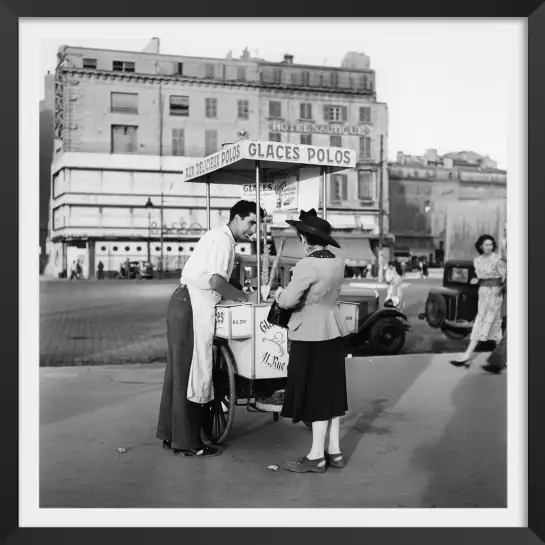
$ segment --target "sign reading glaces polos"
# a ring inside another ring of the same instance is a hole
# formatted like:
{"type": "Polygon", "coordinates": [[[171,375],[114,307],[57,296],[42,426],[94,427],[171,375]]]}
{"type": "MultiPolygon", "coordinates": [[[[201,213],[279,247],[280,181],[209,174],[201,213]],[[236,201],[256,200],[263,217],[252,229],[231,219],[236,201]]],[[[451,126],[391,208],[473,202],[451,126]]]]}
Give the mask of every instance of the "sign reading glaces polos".
{"type": "Polygon", "coordinates": [[[228,146],[221,150],[185,168],[184,180],[188,181],[208,174],[228,166],[241,160],[257,160],[265,162],[275,162],[305,165],[328,166],[344,169],[354,168],[356,164],[356,152],[352,149],[293,144],[281,142],[259,141],[244,140],[228,146]]]}
{"type": "Polygon", "coordinates": [[[300,145],[285,143],[261,142],[247,142],[247,157],[253,159],[266,160],[280,162],[289,162],[318,165],[331,166],[342,166],[349,169],[352,165],[351,164],[356,153],[349,149],[300,145]]]}

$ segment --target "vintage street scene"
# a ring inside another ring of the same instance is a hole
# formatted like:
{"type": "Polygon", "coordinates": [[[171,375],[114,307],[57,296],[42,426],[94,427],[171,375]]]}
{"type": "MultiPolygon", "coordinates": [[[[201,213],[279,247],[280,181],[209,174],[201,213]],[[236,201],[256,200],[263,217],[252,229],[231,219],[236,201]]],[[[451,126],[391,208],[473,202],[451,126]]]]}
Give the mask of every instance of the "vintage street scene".
{"type": "Polygon", "coordinates": [[[330,21],[328,41],[316,39],[326,23],[285,21],[286,39],[280,47],[266,38],[282,21],[185,19],[177,31],[149,22],[149,37],[64,38],[43,38],[40,115],[39,508],[506,508],[507,504],[507,129],[508,73],[498,59],[509,49],[510,27],[414,22],[330,21]]]}

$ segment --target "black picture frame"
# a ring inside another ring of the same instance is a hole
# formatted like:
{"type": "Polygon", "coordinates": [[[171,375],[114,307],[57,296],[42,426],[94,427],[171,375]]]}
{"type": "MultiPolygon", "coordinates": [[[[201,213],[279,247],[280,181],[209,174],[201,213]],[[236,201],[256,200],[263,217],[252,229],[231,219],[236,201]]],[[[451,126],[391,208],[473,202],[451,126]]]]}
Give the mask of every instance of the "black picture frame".
{"type": "MultiPolygon", "coordinates": [[[[540,286],[541,272],[538,267],[543,255],[539,233],[544,232],[542,205],[545,201],[545,191],[538,168],[545,145],[545,115],[542,110],[545,93],[545,71],[542,58],[545,47],[545,6],[536,1],[498,3],[489,1],[428,4],[424,2],[388,3],[313,5],[291,1],[284,11],[281,3],[269,4],[241,3],[237,5],[217,2],[205,6],[207,12],[214,11],[217,17],[266,16],[271,12],[288,13],[290,17],[356,17],[491,17],[528,17],[528,149],[529,153],[528,196],[529,224],[528,235],[529,299],[528,444],[528,528],[311,528],[306,529],[252,528],[172,528],[168,529],[138,528],[18,528],[18,420],[13,416],[18,414],[18,351],[16,339],[25,332],[18,329],[17,293],[13,282],[20,289],[17,272],[18,239],[12,235],[18,222],[18,190],[16,182],[18,174],[18,73],[18,21],[24,17],[148,17],[148,5],[111,0],[107,2],[72,3],[62,0],[52,0],[46,3],[38,0],[1,0],[0,5],[0,37],[3,79],[0,89],[0,107],[3,130],[1,147],[3,182],[1,186],[3,196],[2,233],[6,267],[10,274],[3,274],[3,301],[10,301],[3,314],[5,347],[1,381],[0,414],[2,421],[2,447],[0,453],[2,511],[0,517],[0,542],[12,544],[41,543],[44,539],[57,543],[116,543],[184,540],[194,544],[247,540],[264,545],[276,543],[280,540],[297,542],[312,539],[345,543],[417,544],[484,543],[545,543],[545,453],[543,437],[543,392],[545,368],[537,353],[538,326],[543,292],[540,286]]],[[[197,5],[161,2],[153,5],[160,16],[199,16],[197,5]]]]}

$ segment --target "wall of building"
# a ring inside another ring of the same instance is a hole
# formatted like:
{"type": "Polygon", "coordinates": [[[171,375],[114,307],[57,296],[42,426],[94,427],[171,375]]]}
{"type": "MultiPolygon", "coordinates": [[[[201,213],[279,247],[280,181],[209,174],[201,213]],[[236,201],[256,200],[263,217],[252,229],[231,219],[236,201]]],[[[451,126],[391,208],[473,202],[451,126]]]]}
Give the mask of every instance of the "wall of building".
{"type": "Polygon", "coordinates": [[[112,125],[138,126],[137,146],[139,154],[158,155],[172,155],[173,129],[184,129],[184,155],[192,157],[204,156],[205,148],[205,130],[217,130],[217,149],[225,142],[233,142],[239,130],[245,130],[251,135],[257,135],[259,123],[259,106],[257,90],[249,87],[208,86],[197,86],[188,82],[141,82],[132,78],[116,75],[101,77],[88,77],[82,74],[71,74],[64,96],[71,112],[65,114],[65,138],[69,143],[67,151],[77,151],[91,153],[112,153],[112,125]],[[138,93],[138,113],[128,113],[112,112],[111,93],[138,93]],[[170,112],[170,96],[187,96],[189,101],[189,117],[174,115],[170,112]],[[214,98],[217,102],[217,118],[210,119],[205,116],[206,98],[214,98]],[[249,120],[237,118],[239,100],[247,100],[249,105],[249,120]]]}

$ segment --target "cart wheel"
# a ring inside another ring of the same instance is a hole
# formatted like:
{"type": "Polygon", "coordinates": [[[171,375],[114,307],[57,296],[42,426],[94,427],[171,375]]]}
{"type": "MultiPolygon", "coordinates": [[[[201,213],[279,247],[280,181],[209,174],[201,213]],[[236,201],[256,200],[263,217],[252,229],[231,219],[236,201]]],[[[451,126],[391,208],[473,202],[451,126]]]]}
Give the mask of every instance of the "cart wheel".
{"type": "Polygon", "coordinates": [[[232,424],[234,418],[236,402],[235,379],[233,357],[228,347],[224,344],[214,341],[213,350],[213,357],[212,378],[214,387],[215,397],[205,408],[206,413],[203,422],[203,430],[206,436],[212,443],[217,444],[222,443],[227,436],[232,424]]]}

